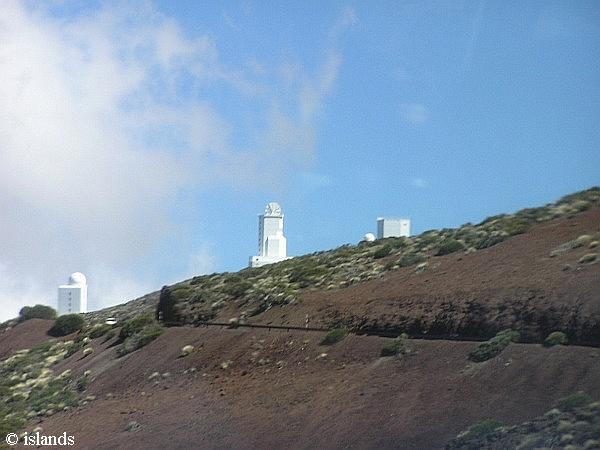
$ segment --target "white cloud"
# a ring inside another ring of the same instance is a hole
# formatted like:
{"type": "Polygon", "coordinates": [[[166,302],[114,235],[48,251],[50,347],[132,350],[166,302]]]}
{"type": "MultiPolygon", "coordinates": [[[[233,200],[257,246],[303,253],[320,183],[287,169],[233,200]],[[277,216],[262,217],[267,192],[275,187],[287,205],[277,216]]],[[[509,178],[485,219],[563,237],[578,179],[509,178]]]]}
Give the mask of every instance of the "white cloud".
{"type": "MultiPolygon", "coordinates": [[[[218,183],[234,185],[276,160],[271,182],[292,168],[309,166],[314,154],[318,113],[340,70],[341,54],[333,45],[326,50],[325,60],[314,76],[308,76],[300,65],[296,80],[281,94],[281,79],[268,85],[251,80],[264,65],[257,61],[252,72],[248,67],[231,68],[221,64],[215,43],[207,36],[189,38],[175,21],[159,13],[151,3],[111,4],[93,12],[68,19],[54,16],[40,4],[7,0],[0,3],[0,187],[0,320],[14,316],[21,306],[38,302],[55,305],[55,289],[73,270],[86,273],[90,282],[90,303],[97,307],[120,302],[158,287],[163,281],[147,281],[131,268],[143,264],[168,231],[172,234],[178,227],[168,219],[176,194],[184,189],[218,183]],[[239,98],[240,105],[262,103],[264,128],[259,134],[252,130],[241,136],[250,143],[246,149],[236,149],[232,143],[235,128],[224,117],[218,107],[199,95],[199,86],[221,84],[239,98]]],[[[190,260],[190,270],[201,272],[214,270],[216,262],[202,247],[190,260]]],[[[345,12],[334,27],[338,33],[351,22],[352,14],[345,12]]]]}
{"type": "Polygon", "coordinates": [[[427,122],[429,118],[429,114],[428,109],[425,105],[418,103],[405,103],[400,105],[400,110],[402,119],[407,122],[414,125],[419,125],[427,122]]]}

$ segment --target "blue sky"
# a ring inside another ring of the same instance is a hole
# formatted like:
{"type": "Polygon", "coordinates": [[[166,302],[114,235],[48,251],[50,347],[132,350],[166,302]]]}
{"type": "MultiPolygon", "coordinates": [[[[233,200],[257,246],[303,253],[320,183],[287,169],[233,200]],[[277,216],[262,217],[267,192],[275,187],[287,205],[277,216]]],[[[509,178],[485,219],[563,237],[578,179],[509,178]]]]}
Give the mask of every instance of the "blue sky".
{"type": "Polygon", "coordinates": [[[0,49],[0,77],[6,81],[0,91],[4,125],[0,130],[0,155],[6,162],[0,170],[0,204],[7,213],[0,217],[0,272],[5,281],[0,301],[9,316],[25,303],[55,303],[55,288],[75,269],[88,274],[92,308],[119,302],[196,273],[241,269],[256,250],[257,216],[268,201],[278,201],[284,208],[289,253],[296,255],[358,241],[365,232],[374,231],[377,215],[410,216],[415,232],[476,222],[490,215],[543,204],[600,183],[600,65],[600,5],[595,1],[297,2],[207,2],[167,0],[142,2],[1,2],[0,13],[4,50],[0,49]]]}

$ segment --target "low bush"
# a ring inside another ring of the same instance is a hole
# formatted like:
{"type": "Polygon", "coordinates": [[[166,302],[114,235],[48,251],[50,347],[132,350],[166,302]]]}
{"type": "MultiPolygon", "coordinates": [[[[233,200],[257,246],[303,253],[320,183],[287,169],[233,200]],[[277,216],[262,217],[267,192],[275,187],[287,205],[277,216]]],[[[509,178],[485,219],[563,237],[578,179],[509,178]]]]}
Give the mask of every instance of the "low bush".
{"type": "Polygon", "coordinates": [[[583,392],[579,391],[580,392],[573,393],[559,400],[556,407],[563,412],[572,410],[589,404],[592,402],[592,398],[588,395],[583,392]]]}
{"type": "Polygon", "coordinates": [[[426,261],[426,257],[424,255],[417,253],[409,253],[404,255],[399,259],[398,264],[401,267],[405,267],[409,266],[426,261]]]}
{"type": "Polygon", "coordinates": [[[496,420],[491,419],[487,419],[480,422],[476,424],[471,426],[466,432],[460,435],[460,438],[466,440],[472,439],[478,437],[484,436],[494,431],[503,425],[502,423],[496,420]]]}
{"type": "Polygon", "coordinates": [[[93,339],[99,338],[100,337],[104,335],[112,329],[111,325],[105,324],[97,324],[93,326],[89,332],[89,337],[93,339]]]}
{"type": "Polygon", "coordinates": [[[573,241],[572,248],[579,248],[584,246],[588,246],[593,240],[592,236],[588,235],[581,235],[573,241]]]}
{"type": "Polygon", "coordinates": [[[443,240],[437,250],[436,255],[439,256],[450,254],[464,249],[465,248],[463,243],[454,239],[448,238],[443,240]]]}
{"type": "Polygon", "coordinates": [[[373,258],[375,259],[379,259],[383,258],[387,256],[391,253],[392,249],[391,245],[386,244],[378,249],[373,253],[373,258]]]}
{"type": "Polygon", "coordinates": [[[503,230],[510,236],[519,235],[517,234],[522,234],[528,231],[531,225],[528,221],[521,219],[516,218],[509,221],[503,226],[503,230]]]}
{"type": "Polygon", "coordinates": [[[320,345],[330,345],[339,342],[345,338],[348,333],[346,329],[342,328],[337,328],[329,331],[325,336],[320,345]]]}
{"type": "Polygon", "coordinates": [[[589,253],[591,254],[587,254],[581,257],[578,262],[581,264],[591,264],[597,261],[598,255],[597,253],[589,253]]]}
{"type": "Polygon", "coordinates": [[[162,334],[163,330],[158,324],[153,323],[143,327],[140,331],[126,338],[116,352],[119,356],[123,356],[145,346],[157,338],[162,334]]]}
{"type": "Polygon", "coordinates": [[[496,356],[500,353],[513,341],[517,341],[519,337],[519,333],[513,330],[507,329],[498,333],[492,338],[487,341],[480,344],[472,351],[469,354],[469,360],[476,362],[482,362],[490,359],[496,356]]]}
{"type": "Polygon", "coordinates": [[[480,250],[491,247],[498,244],[498,243],[503,242],[506,238],[506,236],[502,234],[489,234],[482,237],[475,242],[475,249],[480,250]]]}
{"type": "Polygon", "coordinates": [[[549,347],[551,347],[557,345],[564,345],[568,344],[568,339],[566,334],[562,332],[558,331],[557,331],[550,333],[544,341],[544,346],[549,347]]]}
{"type": "Polygon", "coordinates": [[[223,292],[235,298],[242,297],[248,290],[252,288],[253,283],[247,280],[240,279],[232,282],[226,283],[223,288],[223,292]]]}
{"type": "Polygon", "coordinates": [[[81,315],[77,314],[67,314],[61,316],[57,318],[52,328],[47,332],[52,336],[57,336],[55,337],[64,336],[73,333],[82,329],[85,325],[85,321],[81,315]]]}
{"type": "Polygon", "coordinates": [[[384,357],[388,357],[397,355],[401,354],[405,354],[408,352],[407,343],[408,335],[403,333],[401,336],[385,343],[380,352],[380,356],[384,357]]]}
{"type": "Polygon", "coordinates": [[[123,340],[134,335],[134,334],[138,333],[146,326],[153,323],[154,321],[153,317],[149,314],[144,314],[135,317],[125,322],[123,326],[120,331],[119,338],[123,340]]]}
{"type": "Polygon", "coordinates": [[[26,306],[21,309],[19,313],[19,321],[24,321],[35,318],[42,319],[53,320],[57,318],[57,313],[54,309],[50,307],[45,305],[38,304],[32,307],[26,306]]]}

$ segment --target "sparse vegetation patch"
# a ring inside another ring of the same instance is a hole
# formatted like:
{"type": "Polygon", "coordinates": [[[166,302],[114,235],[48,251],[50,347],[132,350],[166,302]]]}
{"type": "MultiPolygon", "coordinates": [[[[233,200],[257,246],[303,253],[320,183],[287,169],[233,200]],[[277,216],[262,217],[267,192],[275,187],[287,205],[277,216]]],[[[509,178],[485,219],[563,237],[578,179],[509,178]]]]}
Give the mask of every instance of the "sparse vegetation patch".
{"type": "Polygon", "coordinates": [[[341,341],[346,337],[348,333],[346,329],[342,328],[337,328],[329,331],[325,336],[320,345],[331,345],[341,341]]]}
{"type": "Polygon", "coordinates": [[[544,341],[544,346],[549,347],[551,347],[557,345],[567,345],[568,343],[568,339],[566,334],[562,332],[558,331],[557,331],[550,333],[544,341]]]}
{"type": "Polygon", "coordinates": [[[52,336],[58,337],[67,335],[73,333],[82,329],[85,325],[85,321],[80,314],[67,314],[61,316],[57,318],[52,328],[47,332],[52,336]]]}
{"type": "Polygon", "coordinates": [[[469,354],[469,360],[476,362],[482,362],[490,359],[501,353],[510,343],[519,340],[519,333],[513,330],[507,329],[498,333],[492,338],[487,341],[480,344],[472,351],[469,354]]]}

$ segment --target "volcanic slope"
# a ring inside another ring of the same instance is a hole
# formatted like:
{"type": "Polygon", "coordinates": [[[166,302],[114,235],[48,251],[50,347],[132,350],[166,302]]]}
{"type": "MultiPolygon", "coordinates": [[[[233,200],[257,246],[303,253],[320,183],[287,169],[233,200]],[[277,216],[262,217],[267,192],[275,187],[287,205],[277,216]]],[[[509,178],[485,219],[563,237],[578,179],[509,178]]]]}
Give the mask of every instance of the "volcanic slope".
{"type": "MultiPolygon", "coordinates": [[[[55,374],[70,370],[76,379],[88,371],[90,380],[84,403],[69,410],[31,419],[25,428],[29,431],[40,425],[45,435],[74,435],[79,448],[407,448],[418,449],[443,448],[446,442],[474,423],[491,418],[510,425],[529,420],[549,409],[560,398],[580,389],[599,399],[600,349],[572,346],[543,347],[537,344],[510,344],[499,356],[482,363],[468,362],[468,354],[478,343],[437,340],[408,340],[408,352],[401,356],[380,358],[381,348],[390,338],[350,335],[333,346],[320,345],[324,333],[314,332],[196,327],[169,327],[157,340],[119,359],[114,340],[94,339],[90,344],[95,353],[85,357],[81,351],[53,365],[55,374]],[[194,351],[186,357],[179,356],[184,345],[194,345],[194,351]]],[[[21,324],[5,333],[19,335],[21,324]]]]}
{"type": "MultiPolygon", "coordinates": [[[[74,380],[86,379],[79,401],[59,410],[54,405],[22,403],[27,412],[26,431],[41,425],[44,435],[73,434],[78,447],[93,448],[222,448],[442,448],[462,431],[487,418],[511,425],[531,420],[553,407],[559,399],[580,390],[600,400],[600,332],[600,265],[597,259],[600,218],[600,189],[595,188],[566,197],[551,205],[487,219],[482,224],[425,233],[410,239],[393,239],[309,255],[256,270],[197,277],[170,287],[182,326],[168,327],[156,340],[119,358],[119,327],[79,347],[92,328],[62,338],[67,354],[50,359],[48,369],[55,375],[67,373],[74,380]],[[320,328],[345,327],[351,334],[333,345],[321,345],[326,332],[204,326],[208,322],[226,322],[233,317],[238,323],[306,326],[320,328]],[[519,331],[521,338],[484,362],[471,362],[468,356],[480,343],[505,327],[519,331]],[[381,357],[382,348],[403,331],[410,336],[397,356],[381,357]],[[545,348],[540,344],[550,331],[563,331],[574,345],[545,348]],[[189,356],[180,356],[185,345],[195,347],[189,356]]],[[[31,320],[22,323],[8,322],[0,329],[0,358],[44,342],[51,322],[31,320]]],[[[158,297],[155,292],[138,300],[87,315],[90,325],[116,315],[121,326],[125,319],[155,311],[158,297]]],[[[12,402],[14,389],[27,389],[27,367],[2,365],[10,384],[2,391],[3,401],[12,402]]]]}

